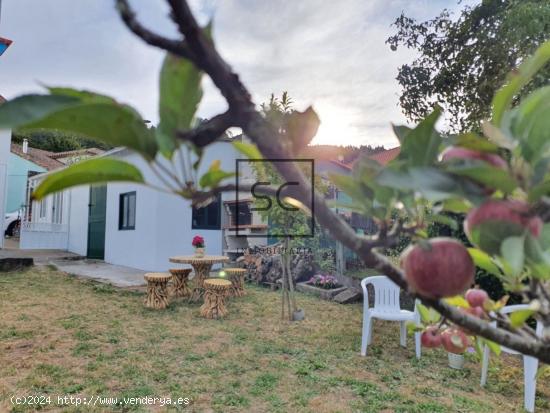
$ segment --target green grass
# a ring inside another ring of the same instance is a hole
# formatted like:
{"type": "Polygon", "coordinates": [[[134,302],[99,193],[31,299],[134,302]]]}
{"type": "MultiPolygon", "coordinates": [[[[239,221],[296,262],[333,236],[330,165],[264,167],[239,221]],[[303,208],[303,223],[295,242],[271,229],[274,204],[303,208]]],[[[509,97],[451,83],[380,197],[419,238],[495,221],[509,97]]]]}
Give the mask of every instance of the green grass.
{"type": "MultiPolygon", "coordinates": [[[[199,306],[180,302],[173,303],[167,311],[154,311],[143,308],[143,292],[129,291],[78,279],[43,267],[0,276],[0,412],[29,412],[37,410],[30,406],[12,406],[8,399],[14,394],[22,395],[128,397],[189,397],[193,403],[186,407],[159,407],[154,411],[219,412],[394,412],[409,413],[522,411],[522,366],[518,357],[506,357],[491,366],[487,389],[479,388],[479,364],[470,359],[463,371],[450,370],[446,365],[446,354],[441,351],[425,351],[421,360],[415,360],[412,338],[407,349],[400,349],[397,323],[376,323],[368,357],[360,357],[361,305],[342,306],[302,295],[298,296],[299,304],[306,310],[306,320],[297,324],[280,320],[280,297],[278,293],[247,285],[248,296],[229,301],[229,316],[223,320],[205,320],[198,315],[199,306]]],[[[103,412],[152,411],[144,406],[65,407],[61,411],[78,412],[103,412]]],[[[548,411],[550,390],[546,376],[539,380],[537,390],[537,410],[548,411]]],[[[42,411],[60,411],[60,406],[43,406],[42,411]]]]}

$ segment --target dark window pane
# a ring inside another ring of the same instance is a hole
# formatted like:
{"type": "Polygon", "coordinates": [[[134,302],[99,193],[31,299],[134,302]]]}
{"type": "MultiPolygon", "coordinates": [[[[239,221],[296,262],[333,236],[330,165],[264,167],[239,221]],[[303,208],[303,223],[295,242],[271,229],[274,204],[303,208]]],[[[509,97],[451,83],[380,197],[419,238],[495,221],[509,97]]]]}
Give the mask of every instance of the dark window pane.
{"type": "Polygon", "coordinates": [[[192,213],[192,229],[220,229],[221,225],[221,198],[222,197],[218,196],[217,200],[211,203],[207,206],[202,208],[193,208],[192,213]]]}
{"type": "Polygon", "coordinates": [[[137,193],[133,192],[128,193],[120,194],[119,211],[119,230],[126,230],[135,229],[136,198],[136,194],[137,193]]]}

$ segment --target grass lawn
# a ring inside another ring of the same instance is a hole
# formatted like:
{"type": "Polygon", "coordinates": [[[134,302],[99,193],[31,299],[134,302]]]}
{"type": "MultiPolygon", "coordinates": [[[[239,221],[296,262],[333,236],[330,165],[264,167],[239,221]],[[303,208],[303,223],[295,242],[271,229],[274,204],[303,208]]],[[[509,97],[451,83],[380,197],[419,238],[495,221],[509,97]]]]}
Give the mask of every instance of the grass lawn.
{"type": "MultiPolygon", "coordinates": [[[[522,367],[519,358],[506,357],[491,366],[488,388],[479,388],[479,364],[470,359],[465,370],[457,371],[446,368],[446,354],[441,351],[426,351],[420,361],[415,360],[412,339],[407,350],[398,346],[398,329],[396,323],[375,324],[374,341],[367,358],[360,357],[361,305],[344,306],[325,302],[303,295],[297,296],[306,313],[306,321],[291,324],[280,321],[280,297],[278,293],[247,285],[248,296],[230,301],[230,315],[223,321],[202,319],[198,315],[198,306],[175,302],[168,310],[158,312],[145,309],[142,304],[143,293],[118,289],[65,275],[43,266],[23,272],[0,274],[0,411],[34,411],[34,407],[12,405],[8,399],[13,395],[47,394],[57,399],[57,395],[120,397],[127,396],[190,397],[192,404],[168,411],[227,412],[235,411],[264,412],[519,412],[523,403],[522,367]]],[[[43,409],[58,411],[167,411],[161,407],[70,407],[63,409],[53,403],[43,409]]],[[[540,412],[549,410],[550,385],[546,376],[538,382],[537,407],[540,412]]]]}

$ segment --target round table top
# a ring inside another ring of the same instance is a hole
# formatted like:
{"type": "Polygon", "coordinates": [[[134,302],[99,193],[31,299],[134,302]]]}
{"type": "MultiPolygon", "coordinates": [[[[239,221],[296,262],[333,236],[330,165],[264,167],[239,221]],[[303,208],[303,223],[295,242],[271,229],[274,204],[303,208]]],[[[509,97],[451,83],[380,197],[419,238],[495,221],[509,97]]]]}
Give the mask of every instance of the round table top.
{"type": "Polygon", "coordinates": [[[231,287],[232,285],[231,281],[225,280],[227,279],[215,278],[209,278],[204,281],[205,286],[209,286],[226,287],[231,287]]]}
{"type": "Polygon", "coordinates": [[[175,263],[193,264],[198,263],[221,263],[229,261],[229,257],[223,256],[214,256],[206,255],[202,257],[194,256],[178,256],[170,257],[169,260],[170,262],[175,263]]]}

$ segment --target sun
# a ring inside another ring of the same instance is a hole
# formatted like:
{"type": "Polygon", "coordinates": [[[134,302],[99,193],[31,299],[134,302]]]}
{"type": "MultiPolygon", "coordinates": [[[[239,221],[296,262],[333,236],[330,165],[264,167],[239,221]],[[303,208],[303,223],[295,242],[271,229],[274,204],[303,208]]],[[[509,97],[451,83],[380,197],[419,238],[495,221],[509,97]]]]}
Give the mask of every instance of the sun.
{"type": "Polygon", "coordinates": [[[313,139],[312,144],[317,145],[350,145],[357,141],[359,136],[359,132],[357,128],[353,126],[355,114],[351,111],[329,103],[319,102],[315,104],[314,108],[319,116],[321,122],[317,134],[313,139]]]}

